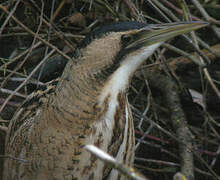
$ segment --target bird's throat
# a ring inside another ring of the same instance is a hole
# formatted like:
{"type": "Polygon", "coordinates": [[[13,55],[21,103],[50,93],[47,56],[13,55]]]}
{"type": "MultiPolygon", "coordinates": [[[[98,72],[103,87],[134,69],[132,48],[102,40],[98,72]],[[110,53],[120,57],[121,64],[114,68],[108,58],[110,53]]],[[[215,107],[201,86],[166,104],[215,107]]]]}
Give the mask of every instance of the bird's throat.
{"type": "Polygon", "coordinates": [[[161,45],[161,43],[157,43],[146,48],[142,48],[125,56],[124,59],[118,68],[111,75],[105,84],[101,91],[101,93],[99,97],[100,104],[102,104],[105,98],[110,95],[115,98],[120,93],[118,92],[122,92],[126,93],[126,91],[129,85],[130,81],[133,76],[134,73],[147,58],[152,55],[152,54],[155,50],[157,48],[161,45]]]}

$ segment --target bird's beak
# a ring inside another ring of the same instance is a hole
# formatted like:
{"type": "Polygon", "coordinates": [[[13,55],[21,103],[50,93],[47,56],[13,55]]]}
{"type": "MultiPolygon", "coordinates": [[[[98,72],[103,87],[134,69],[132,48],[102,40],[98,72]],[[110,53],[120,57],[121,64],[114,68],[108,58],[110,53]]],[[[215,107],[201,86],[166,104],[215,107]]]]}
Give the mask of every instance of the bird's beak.
{"type": "Polygon", "coordinates": [[[139,46],[139,47],[156,44],[157,43],[162,43],[176,36],[193,31],[208,25],[208,23],[199,21],[196,21],[192,22],[182,22],[172,23],[153,25],[148,25],[133,34],[132,33],[133,38],[133,42],[132,42],[125,48],[131,48],[139,46]]]}

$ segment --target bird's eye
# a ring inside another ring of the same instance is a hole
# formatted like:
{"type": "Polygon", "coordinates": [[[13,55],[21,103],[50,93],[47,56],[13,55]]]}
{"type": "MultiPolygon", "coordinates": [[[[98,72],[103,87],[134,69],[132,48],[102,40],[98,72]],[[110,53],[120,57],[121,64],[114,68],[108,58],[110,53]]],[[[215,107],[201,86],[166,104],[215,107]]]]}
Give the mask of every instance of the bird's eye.
{"type": "Polygon", "coordinates": [[[121,38],[123,44],[127,44],[127,43],[131,42],[132,38],[132,36],[130,35],[122,35],[121,38]]]}

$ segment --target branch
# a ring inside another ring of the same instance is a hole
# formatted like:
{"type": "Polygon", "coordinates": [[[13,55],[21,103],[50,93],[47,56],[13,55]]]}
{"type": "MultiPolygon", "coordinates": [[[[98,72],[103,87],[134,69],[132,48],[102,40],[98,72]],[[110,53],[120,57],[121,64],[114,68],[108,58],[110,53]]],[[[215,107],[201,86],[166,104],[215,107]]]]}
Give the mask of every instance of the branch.
{"type": "Polygon", "coordinates": [[[120,173],[133,180],[147,180],[147,178],[143,177],[144,176],[139,174],[141,173],[137,173],[132,167],[129,167],[119,162],[111,156],[105,152],[93,145],[86,145],[85,147],[89,152],[93,154],[98,158],[104,162],[108,165],[113,167],[115,169],[119,171],[120,173]]]}

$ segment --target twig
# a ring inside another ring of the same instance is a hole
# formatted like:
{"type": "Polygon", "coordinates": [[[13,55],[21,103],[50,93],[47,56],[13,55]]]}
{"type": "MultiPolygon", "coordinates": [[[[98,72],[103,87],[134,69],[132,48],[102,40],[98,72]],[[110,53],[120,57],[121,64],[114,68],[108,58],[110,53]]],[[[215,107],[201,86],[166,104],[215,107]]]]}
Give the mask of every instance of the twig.
{"type": "Polygon", "coordinates": [[[11,64],[15,62],[24,56],[29,52],[30,52],[30,50],[31,48],[34,49],[40,46],[41,44],[42,46],[42,42],[38,41],[40,42],[37,42],[37,43],[32,46],[34,47],[31,47],[29,48],[17,56],[12,59],[8,62],[7,63],[0,66],[0,69],[3,69],[11,64]]]}
{"type": "Polygon", "coordinates": [[[181,172],[177,172],[173,177],[173,180],[186,180],[187,179],[181,172]]]}
{"type": "Polygon", "coordinates": [[[11,17],[14,13],[16,11],[17,7],[20,2],[20,0],[17,0],[16,5],[15,3],[14,7],[9,14],[3,24],[0,29],[0,39],[2,34],[2,33],[4,29],[11,17]]]}
{"type": "Polygon", "coordinates": [[[85,147],[89,152],[93,154],[101,160],[103,161],[110,166],[111,166],[117,170],[121,173],[125,175],[126,177],[131,179],[134,180],[147,180],[147,178],[143,177],[136,173],[134,169],[125,165],[121,163],[116,161],[116,159],[115,159],[111,156],[100,149],[93,145],[86,145],[85,147]]]}
{"type": "MultiPolygon", "coordinates": [[[[42,86],[45,86],[45,83],[38,81],[34,79],[30,79],[28,83],[42,86]]],[[[18,82],[23,82],[26,78],[13,77],[8,80],[18,82]]],[[[0,81],[2,79],[4,79],[0,77],[0,81]]]]}
{"type": "Polygon", "coordinates": [[[14,95],[18,96],[19,97],[26,98],[27,96],[20,93],[15,93],[13,91],[8,89],[0,88],[0,91],[3,93],[9,94],[13,94],[14,93],[14,95]]]}
{"type": "MultiPolygon", "coordinates": [[[[215,179],[219,179],[217,175],[210,167],[197,153],[193,151],[193,148],[192,143],[193,137],[187,125],[184,113],[181,107],[179,92],[177,85],[173,82],[168,79],[168,78],[161,75],[157,72],[151,73],[150,74],[148,70],[144,75],[145,75],[146,79],[148,79],[150,84],[157,88],[161,89],[165,97],[167,105],[169,108],[171,113],[171,117],[172,123],[177,135],[177,137],[175,137],[171,136],[171,137],[175,139],[179,144],[180,155],[182,163],[181,167],[183,174],[187,176],[188,177],[193,176],[193,172],[192,172],[194,168],[193,163],[193,155],[195,155],[205,166],[208,169],[215,179]]],[[[165,133],[170,136],[170,133],[165,133]]]]}
{"type": "Polygon", "coordinates": [[[39,68],[44,62],[45,64],[45,62],[55,51],[55,49],[53,49],[49,52],[51,53],[46,54],[48,55],[44,57],[44,58],[35,68],[26,79],[26,80],[17,87],[14,91],[6,100],[3,104],[0,109],[0,112],[2,112],[2,111],[6,105],[8,101],[12,98],[17,91],[21,89],[32,76],[39,68]]]}
{"type": "MultiPolygon", "coordinates": [[[[203,7],[201,5],[199,2],[200,1],[194,0],[192,0],[192,1],[195,6],[200,12],[205,19],[206,21],[211,22],[217,23],[217,22],[214,18],[210,17],[203,7]]],[[[220,39],[220,33],[216,26],[214,25],[211,26],[211,27],[215,33],[218,38],[220,39]]]]}
{"type": "MultiPolygon", "coordinates": [[[[169,7],[171,8],[181,15],[183,15],[183,11],[177,7],[175,6],[174,5],[172,2],[165,0],[160,0],[169,7]]],[[[197,21],[201,21],[201,19],[197,18],[199,17],[193,16],[192,15],[192,19],[197,21]]]]}
{"type": "Polygon", "coordinates": [[[24,163],[29,163],[29,161],[21,158],[17,158],[9,155],[0,155],[0,158],[9,158],[15,160],[20,161],[24,163]]]}
{"type": "Polygon", "coordinates": [[[55,12],[52,18],[52,21],[54,21],[57,16],[62,9],[64,5],[66,2],[66,0],[62,0],[55,12]]]}
{"type": "Polygon", "coordinates": [[[171,114],[171,121],[176,132],[176,134],[179,140],[179,148],[181,163],[181,170],[184,175],[186,175],[186,177],[190,179],[194,179],[194,172],[193,155],[192,148],[193,150],[192,141],[193,137],[187,125],[184,113],[181,107],[179,92],[178,86],[171,80],[167,77],[159,75],[156,77],[151,77],[147,76],[151,83],[151,84],[155,84],[156,82],[154,81],[157,81],[157,85],[163,89],[164,96],[166,100],[167,106],[169,107],[171,114]],[[157,80],[160,79],[160,82],[157,80]]]}
{"type": "Polygon", "coordinates": [[[1,126],[0,124],[0,130],[5,132],[6,134],[8,132],[8,128],[4,126],[1,126]]]}
{"type": "Polygon", "coordinates": [[[131,0],[124,0],[125,3],[128,7],[134,16],[136,20],[141,22],[145,22],[145,19],[144,21],[143,16],[141,16],[139,11],[131,0]]]}
{"type": "Polygon", "coordinates": [[[164,43],[162,46],[173,51],[174,51],[179,54],[189,59],[196,64],[202,67],[203,66],[205,66],[199,61],[198,61],[196,57],[191,55],[192,54],[189,54],[182,50],[177,48],[176,47],[171,45],[167,43],[164,43]]]}
{"type": "MultiPolygon", "coordinates": [[[[26,61],[33,50],[34,45],[36,41],[36,39],[38,36],[38,34],[40,30],[42,24],[42,20],[40,20],[39,27],[38,25],[37,31],[34,36],[34,38],[32,42],[32,44],[29,50],[29,51],[23,61],[9,74],[2,83],[1,86],[1,87],[5,87],[4,86],[9,78],[23,66],[26,61]]],[[[40,18],[41,17],[43,16],[43,11],[42,10],[40,18]]],[[[42,4],[42,9],[44,9],[44,4],[42,4]]]]}
{"type": "MultiPolygon", "coordinates": [[[[44,17],[42,17],[43,22],[49,27],[52,28],[53,32],[62,40],[63,40],[64,43],[69,47],[71,51],[74,51],[74,48],[73,47],[66,37],[61,31],[57,31],[60,30],[53,24],[48,22],[48,20],[44,14],[44,17]]],[[[41,11],[40,9],[34,1],[35,0],[30,0],[30,1],[35,8],[40,12],[41,11]]]]}
{"type": "MultiPolygon", "coordinates": [[[[39,36],[36,36],[38,40],[39,40],[56,51],[61,55],[68,60],[72,61],[71,60],[73,59],[71,58],[65,54],[55,46],[51,44],[50,43],[39,36]]],[[[12,19],[18,24],[25,30],[32,35],[35,36],[36,34],[26,26],[20,21],[15,17],[12,15],[12,19]]],[[[9,13],[7,9],[3,6],[0,4],[0,10],[1,8],[4,12],[9,13]]]]}
{"type": "MultiPolygon", "coordinates": [[[[154,1],[154,3],[168,15],[170,16],[168,17],[171,17],[173,21],[181,21],[178,17],[174,15],[174,13],[164,6],[163,5],[163,4],[158,1],[154,1]]],[[[200,56],[202,56],[204,60],[205,60],[208,64],[209,60],[202,51],[198,48],[197,47],[187,35],[184,34],[180,36],[184,37],[192,46],[193,46],[200,56]]],[[[168,19],[167,22],[171,22],[172,21],[168,19]]],[[[153,2],[149,1],[147,2],[151,2],[153,5],[153,2]]]]}

